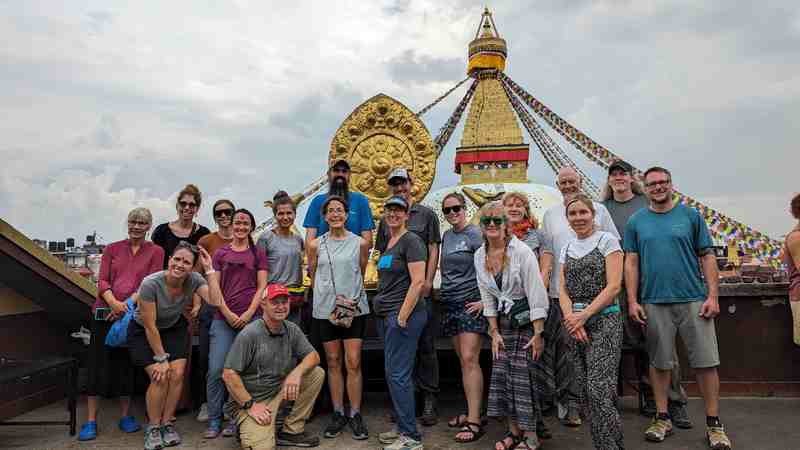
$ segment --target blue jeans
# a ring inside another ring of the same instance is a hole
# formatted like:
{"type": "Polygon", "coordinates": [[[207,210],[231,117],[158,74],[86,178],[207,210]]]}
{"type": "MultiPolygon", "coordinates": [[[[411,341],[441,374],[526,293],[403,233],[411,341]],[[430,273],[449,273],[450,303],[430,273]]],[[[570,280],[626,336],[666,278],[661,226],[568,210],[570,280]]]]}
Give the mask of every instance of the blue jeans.
{"type": "Polygon", "coordinates": [[[398,431],[402,434],[417,440],[421,440],[421,436],[417,429],[415,414],[415,400],[414,385],[412,377],[418,344],[424,327],[428,320],[428,310],[420,304],[408,318],[406,329],[398,326],[396,312],[380,319],[378,325],[378,332],[384,343],[384,362],[385,376],[397,418],[398,431]]]}
{"type": "Polygon", "coordinates": [[[229,326],[226,320],[214,319],[211,324],[209,332],[209,352],[208,371],[206,383],[209,424],[212,421],[221,421],[223,417],[223,408],[227,391],[222,378],[222,373],[226,356],[233,342],[239,331],[229,326]]]}

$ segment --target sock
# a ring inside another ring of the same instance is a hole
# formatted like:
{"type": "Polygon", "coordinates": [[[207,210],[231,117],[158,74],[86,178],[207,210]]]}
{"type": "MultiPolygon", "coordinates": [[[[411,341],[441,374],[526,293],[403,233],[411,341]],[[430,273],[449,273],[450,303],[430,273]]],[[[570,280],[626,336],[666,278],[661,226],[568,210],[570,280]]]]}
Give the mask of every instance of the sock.
{"type": "Polygon", "coordinates": [[[360,411],[359,410],[352,407],[351,408],[350,413],[350,417],[355,417],[356,414],[359,414],[360,411]]]}
{"type": "Polygon", "coordinates": [[[707,416],[706,420],[707,422],[707,426],[712,427],[722,427],[722,424],[718,416],[707,416]]]}
{"type": "Polygon", "coordinates": [[[344,415],[344,409],[342,405],[338,405],[340,406],[334,406],[334,412],[338,413],[342,415],[344,415]]]}
{"type": "Polygon", "coordinates": [[[671,415],[670,417],[669,413],[657,413],[657,419],[662,420],[671,420],[671,415]]]}

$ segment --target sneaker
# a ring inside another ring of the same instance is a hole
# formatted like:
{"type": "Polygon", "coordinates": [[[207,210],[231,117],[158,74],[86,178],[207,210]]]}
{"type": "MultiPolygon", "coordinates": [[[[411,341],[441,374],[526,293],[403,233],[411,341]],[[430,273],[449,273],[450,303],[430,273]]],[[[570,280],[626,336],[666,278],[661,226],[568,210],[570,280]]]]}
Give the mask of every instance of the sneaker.
{"type": "Polygon", "coordinates": [[[317,436],[313,436],[304,431],[296,434],[291,434],[283,431],[279,431],[276,437],[276,442],[278,446],[309,447],[314,447],[319,446],[320,442],[319,438],[317,436]]]}
{"type": "Polygon", "coordinates": [[[161,429],[162,439],[164,447],[178,446],[181,442],[181,438],[175,429],[174,425],[171,422],[162,426],[161,429]]]}
{"type": "Polygon", "coordinates": [[[226,426],[225,427],[222,431],[222,436],[225,437],[231,437],[236,435],[237,433],[237,427],[234,421],[228,421],[226,426]]]}
{"type": "Polygon", "coordinates": [[[660,442],[664,441],[666,437],[672,434],[673,430],[673,426],[671,420],[667,419],[663,419],[653,418],[652,422],[645,431],[645,439],[652,442],[660,442]]]}
{"type": "Polygon", "coordinates": [[[385,432],[379,434],[378,439],[381,444],[391,444],[401,437],[399,433],[396,429],[392,429],[392,430],[385,432]]]}
{"type": "Polygon", "coordinates": [[[668,411],[671,417],[674,426],[683,429],[690,429],[694,426],[689,418],[688,413],[684,405],[678,402],[674,402],[670,401],[668,404],[668,411]]]}
{"type": "Polygon", "coordinates": [[[717,427],[707,427],[706,434],[708,442],[710,448],[714,450],[731,450],[732,446],[730,439],[727,436],[724,430],[724,427],[721,426],[717,427]]]}
{"type": "Polygon", "coordinates": [[[383,450],[423,450],[423,445],[421,442],[404,435],[400,435],[394,442],[390,444],[383,447],[383,450]]]}
{"type": "Polygon", "coordinates": [[[164,448],[165,446],[162,438],[161,429],[159,426],[152,425],[148,425],[145,430],[144,449],[147,450],[159,450],[164,448]]]}
{"type": "Polygon", "coordinates": [[[212,419],[214,420],[210,420],[207,428],[203,436],[206,439],[215,439],[220,435],[221,431],[221,421],[217,419],[212,419]]]}
{"type": "Polygon", "coordinates": [[[338,412],[334,412],[328,425],[325,429],[323,434],[325,438],[334,438],[340,435],[345,426],[348,424],[348,419],[342,414],[338,412]]]}
{"type": "Polygon", "coordinates": [[[353,439],[358,440],[363,440],[368,439],[369,435],[367,428],[360,413],[356,413],[354,416],[349,419],[349,424],[352,431],[352,435],[353,439]]]}
{"type": "Polygon", "coordinates": [[[423,410],[422,415],[420,418],[420,422],[422,425],[427,427],[432,426],[438,423],[438,417],[436,405],[436,398],[433,394],[427,393],[424,396],[423,410]]]}
{"type": "Polygon", "coordinates": [[[141,426],[138,422],[134,416],[126,416],[121,418],[118,424],[119,429],[126,433],[132,433],[137,432],[141,430],[141,426]]]}
{"type": "Polygon", "coordinates": [[[209,420],[208,411],[208,407],[207,403],[203,403],[200,408],[196,418],[197,421],[202,422],[206,422],[209,420]]]}
{"type": "Polygon", "coordinates": [[[78,441],[87,441],[96,439],[97,435],[97,425],[96,421],[89,421],[84,423],[81,428],[78,437],[78,441]]]}

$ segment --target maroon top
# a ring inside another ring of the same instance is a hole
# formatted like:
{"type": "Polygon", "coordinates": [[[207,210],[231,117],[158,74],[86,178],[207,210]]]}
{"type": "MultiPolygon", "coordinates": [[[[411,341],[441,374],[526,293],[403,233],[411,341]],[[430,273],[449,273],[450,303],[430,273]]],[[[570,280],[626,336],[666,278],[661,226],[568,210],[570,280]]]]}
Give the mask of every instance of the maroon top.
{"type": "Polygon", "coordinates": [[[98,279],[97,299],[92,309],[109,306],[101,296],[104,292],[110,289],[117,300],[123,302],[136,292],[142,280],[148,275],[161,270],[164,258],[164,251],[160,246],[148,241],[144,241],[135,255],[131,251],[130,241],[126,240],[115,242],[105,247],[101,261],[98,279]]]}
{"type": "MultiPolygon", "coordinates": [[[[251,248],[241,251],[232,250],[231,244],[227,244],[216,251],[212,258],[213,268],[220,273],[220,286],[225,303],[231,311],[238,316],[244,313],[250,306],[257,287],[257,271],[267,271],[267,259],[265,251],[259,247],[255,247],[255,252],[251,248]]],[[[216,320],[224,320],[222,313],[218,310],[215,316],[216,320]]],[[[253,317],[258,317],[261,313],[260,306],[253,317]]]]}
{"type": "MultiPolygon", "coordinates": [[[[789,286],[790,290],[796,286],[800,285],[800,271],[798,271],[797,266],[790,253],[788,246],[785,246],[784,253],[784,263],[786,264],[788,273],[789,281],[789,286]]],[[[796,230],[789,233],[800,232],[800,231],[796,230]]],[[[788,243],[788,234],[786,237],[788,243]]]]}

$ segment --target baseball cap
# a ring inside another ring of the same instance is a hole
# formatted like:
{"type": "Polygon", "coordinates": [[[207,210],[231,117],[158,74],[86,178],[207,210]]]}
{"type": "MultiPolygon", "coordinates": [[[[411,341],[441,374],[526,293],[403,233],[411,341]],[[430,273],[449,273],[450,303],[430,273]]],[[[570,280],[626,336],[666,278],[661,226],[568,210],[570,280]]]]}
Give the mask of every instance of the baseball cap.
{"type": "Polygon", "coordinates": [[[333,160],[331,166],[330,164],[330,168],[334,168],[338,166],[345,166],[348,171],[351,169],[348,161],[344,159],[335,159],[337,160],[333,160]]]}
{"type": "Polygon", "coordinates": [[[615,170],[621,170],[629,174],[633,174],[633,167],[628,163],[622,160],[615,160],[608,168],[608,173],[611,174],[615,170]]]}
{"type": "Polygon", "coordinates": [[[384,204],[384,208],[391,206],[397,206],[401,207],[406,210],[408,210],[408,204],[406,200],[402,197],[400,196],[391,196],[384,204]]]}
{"type": "Polygon", "coordinates": [[[406,168],[400,167],[401,168],[396,168],[390,172],[389,176],[387,177],[387,181],[390,181],[395,178],[401,178],[405,180],[410,180],[410,176],[408,171],[406,168]]]}
{"type": "Polygon", "coordinates": [[[271,300],[277,297],[285,296],[288,297],[289,293],[288,289],[282,284],[269,284],[265,292],[265,296],[267,300],[271,300]]]}

